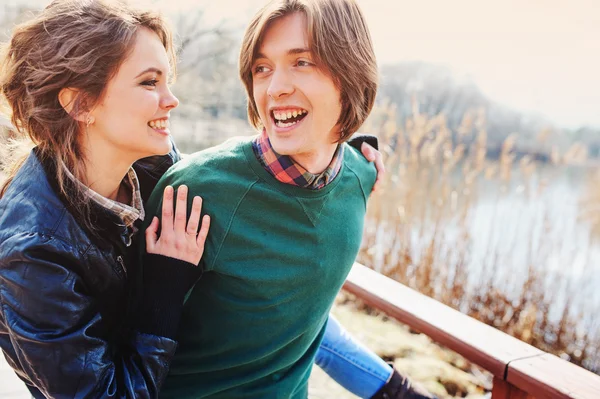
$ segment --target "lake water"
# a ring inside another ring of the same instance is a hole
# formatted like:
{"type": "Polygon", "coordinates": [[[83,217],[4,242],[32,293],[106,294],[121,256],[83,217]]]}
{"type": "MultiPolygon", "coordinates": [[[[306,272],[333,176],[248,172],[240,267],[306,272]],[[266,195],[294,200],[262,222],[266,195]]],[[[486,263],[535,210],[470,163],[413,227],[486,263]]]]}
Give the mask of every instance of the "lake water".
{"type": "MultiPolygon", "coordinates": [[[[492,180],[480,179],[474,186],[475,194],[468,196],[473,199],[465,224],[458,211],[447,210],[441,225],[443,234],[437,233],[434,218],[420,218],[410,226],[410,255],[415,266],[422,259],[435,233],[437,237],[438,257],[436,267],[453,267],[460,259],[460,248],[464,248],[469,288],[474,291],[491,278],[494,285],[514,299],[518,299],[531,268],[544,282],[542,289],[552,301],[549,311],[550,320],[560,319],[564,305],[568,300],[572,310],[591,323],[600,308],[600,239],[592,234],[590,221],[585,216],[581,203],[585,192],[594,182],[590,180],[592,170],[588,168],[542,166],[538,168],[527,181],[517,174],[505,187],[498,179],[492,180]],[[465,229],[469,239],[465,240],[465,229]],[[431,220],[430,224],[421,220],[431,220]]],[[[388,236],[394,233],[395,225],[379,233],[379,245],[388,249],[393,240],[388,236]]],[[[377,270],[383,270],[383,256],[373,256],[373,267],[377,270]]],[[[428,197],[425,201],[428,214],[432,214],[436,200],[428,197]]],[[[600,203],[588,209],[588,215],[600,213],[600,203]]],[[[392,256],[391,265],[400,258],[392,256]]],[[[461,176],[450,176],[459,180],[461,176]]]]}

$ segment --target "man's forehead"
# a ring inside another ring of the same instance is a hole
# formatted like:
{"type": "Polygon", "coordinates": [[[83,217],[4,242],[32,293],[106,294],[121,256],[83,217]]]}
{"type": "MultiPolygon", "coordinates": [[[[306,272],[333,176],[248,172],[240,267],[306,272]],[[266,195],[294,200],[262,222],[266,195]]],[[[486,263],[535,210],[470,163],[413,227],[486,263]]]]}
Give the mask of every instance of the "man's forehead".
{"type": "Polygon", "coordinates": [[[300,49],[310,49],[309,43],[308,30],[306,23],[306,17],[301,13],[294,13],[276,19],[270,22],[264,29],[260,43],[258,52],[263,54],[271,50],[283,51],[287,52],[291,50],[300,49]]]}

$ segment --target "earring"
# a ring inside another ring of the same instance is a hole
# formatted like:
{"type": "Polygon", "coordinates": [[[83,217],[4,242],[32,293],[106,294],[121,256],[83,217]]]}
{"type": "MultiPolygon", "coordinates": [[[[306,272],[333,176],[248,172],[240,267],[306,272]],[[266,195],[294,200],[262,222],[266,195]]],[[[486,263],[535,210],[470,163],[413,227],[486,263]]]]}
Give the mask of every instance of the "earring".
{"type": "Polygon", "coordinates": [[[94,123],[94,118],[90,116],[90,118],[89,116],[86,122],[86,127],[90,127],[89,126],[94,123]]]}

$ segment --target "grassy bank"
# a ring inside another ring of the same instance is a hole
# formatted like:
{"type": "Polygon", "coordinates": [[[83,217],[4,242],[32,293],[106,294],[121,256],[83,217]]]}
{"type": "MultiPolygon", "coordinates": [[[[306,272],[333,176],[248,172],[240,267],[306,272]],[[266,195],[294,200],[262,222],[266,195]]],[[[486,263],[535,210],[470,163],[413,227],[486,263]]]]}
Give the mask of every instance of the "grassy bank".
{"type": "MultiPolygon", "coordinates": [[[[427,389],[441,398],[465,397],[473,399],[486,397],[492,385],[492,375],[467,361],[461,356],[434,343],[426,336],[410,330],[408,327],[388,318],[384,315],[366,307],[349,294],[341,292],[332,312],[344,327],[355,337],[385,360],[394,362],[395,367],[414,380],[424,385],[427,389]]],[[[339,399],[356,399],[354,395],[346,391],[315,366],[310,381],[309,398],[314,399],[334,398],[339,399]]]]}

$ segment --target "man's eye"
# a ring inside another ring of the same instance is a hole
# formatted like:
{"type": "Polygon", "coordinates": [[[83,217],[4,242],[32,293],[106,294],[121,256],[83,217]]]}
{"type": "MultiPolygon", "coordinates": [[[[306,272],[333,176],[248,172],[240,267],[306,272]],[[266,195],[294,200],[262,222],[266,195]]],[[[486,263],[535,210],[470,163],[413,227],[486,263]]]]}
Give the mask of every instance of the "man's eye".
{"type": "Polygon", "coordinates": [[[297,66],[310,66],[315,65],[310,62],[305,60],[300,60],[298,61],[297,62],[297,66]]]}
{"type": "Polygon", "coordinates": [[[154,79],[150,80],[148,80],[141,83],[142,85],[146,86],[150,86],[155,87],[158,82],[158,80],[154,79]]]}
{"type": "Polygon", "coordinates": [[[268,68],[265,66],[260,65],[254,68],[254,73],[263,73],[268,71],[268,68]]]}

